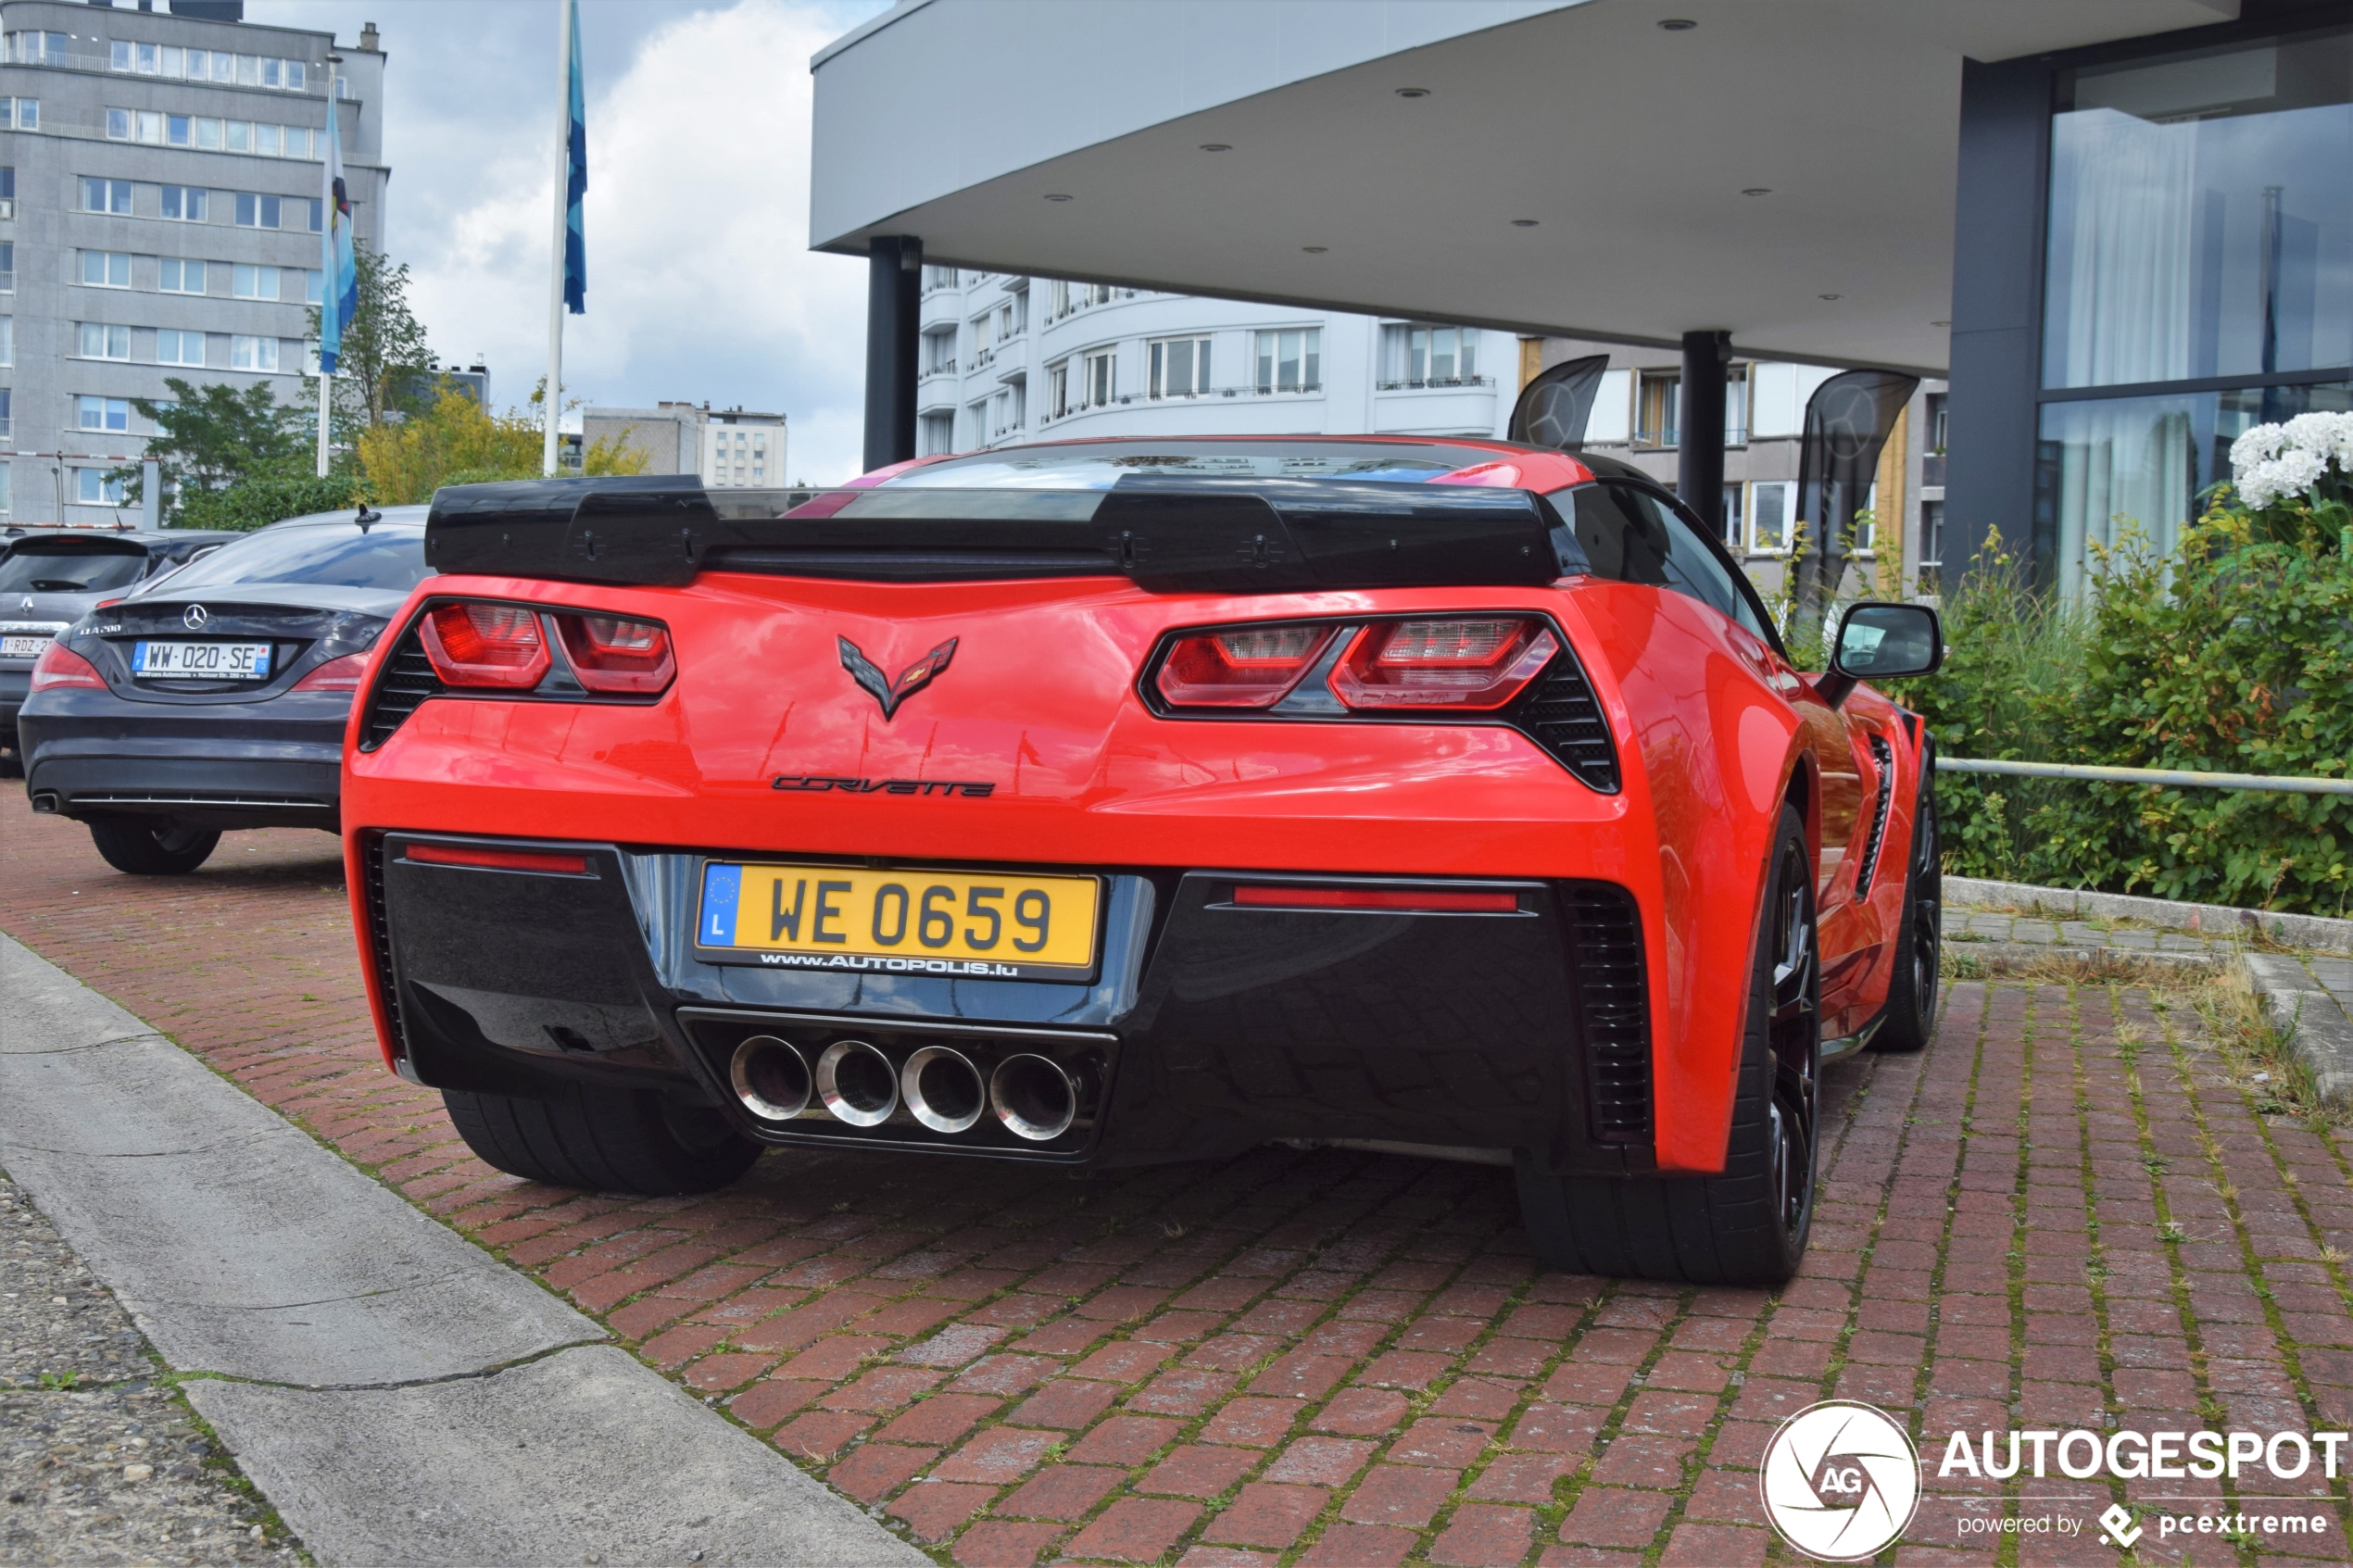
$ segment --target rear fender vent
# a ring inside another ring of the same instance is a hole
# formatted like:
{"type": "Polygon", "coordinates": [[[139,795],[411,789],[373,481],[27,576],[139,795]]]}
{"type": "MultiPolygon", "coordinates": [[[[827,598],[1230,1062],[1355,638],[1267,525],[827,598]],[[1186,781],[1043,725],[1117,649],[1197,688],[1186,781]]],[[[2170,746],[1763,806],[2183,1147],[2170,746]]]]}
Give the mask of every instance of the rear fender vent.
{"type": "Polygon", "coordinates": [[[1868,737],[1868,744],[1879,779],[1878,797],[1870,829],[1856,873],[1854,897],[1858,902],[1869,897],[1883,846],[1895,779],[1892,746],[1883,736],[1873,734],[1868,737]]]}
{"type": "Polygon", "coordinates": [[[1552,670],[1513,714],[1513,722],[1559,760],[1583,783],[1599,793],[1616,794],[1620,786],[1618,765],[1605,716],[1573,651],[1564,646],[1552,670]]]}
{"type": "Polygon", "coordinates": [[[434,671],[424,650],[416,623],[412,622],[400,639],[378,678],[361,725],[359,750],[370,753],[380,747],[425,700],[443,694],[447,689],[434,671]]]}
{"type": "Polygon", "coordinates": [[[374,971],[396,1057],[405,1064],[409,1055],[396,984],[386,910],[384,834],[369,833],[361,842],[360,854],[368,930],[368,953],[374,971]]]}
{"type": "Polygon", "coordinates": [[[1629,893],[1603,882],[1562,884],[1562,904],[1574,966],[1583,1048],[1588,1130],[1594,1142],[1611,1145],[1644,1145],[1653,1138],[1652,1057],[1647,985],[1639,909],[1629,893]]]}

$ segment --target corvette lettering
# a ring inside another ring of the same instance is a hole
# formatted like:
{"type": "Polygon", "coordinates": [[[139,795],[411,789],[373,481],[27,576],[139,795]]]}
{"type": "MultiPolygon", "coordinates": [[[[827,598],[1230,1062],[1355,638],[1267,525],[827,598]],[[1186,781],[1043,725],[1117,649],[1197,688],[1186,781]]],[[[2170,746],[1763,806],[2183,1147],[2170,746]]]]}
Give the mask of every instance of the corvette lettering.
{"type": "Polygon", "coordinates": [[[945,781],[901,779],[875,780],[860,778],[811,775],[779,775],[773,781],[772,788],[777,791],[862,795],[877,794],[958,797],[968,798],[988,798],[996,787],[993,782],[945,781]]]}

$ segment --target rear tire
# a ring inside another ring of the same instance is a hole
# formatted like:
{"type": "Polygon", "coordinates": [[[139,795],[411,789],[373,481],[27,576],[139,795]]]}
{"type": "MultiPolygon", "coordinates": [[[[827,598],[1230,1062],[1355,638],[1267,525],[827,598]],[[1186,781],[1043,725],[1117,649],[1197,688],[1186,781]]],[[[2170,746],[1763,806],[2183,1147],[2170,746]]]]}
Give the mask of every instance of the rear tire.
{"type": "Polygon", "coordinates": [[[1933,1034],[1941,994],[1941,838],[1934,794],[1932,755],[1924,749],[1921,784],[1916,811],[1901,921],[1902,935],[1881,1027],[1872,1041],[1878,1050],[1909,1054],[1924,1048],[1933,1034]]]}
{"type": "Polygon", "coordinates": [[[206,861],[219,844],[220,832],[188,827],[168,819],[135,816],[92,818],[86,822],[99,854],[112,866],[122,872],[142,875],[175,875],[192,872],[206,861]]]}
{"type": "Polygon", "coordinates": [[[656,1093],[568,1085],[552,1100],[445,1089],[442,1096],[456,1128],[477,1157],[501,1171],[548,1185],[605,1192],[661,1196],[708,1191],[736,1181],[759,1159],[762,1146],[736,1133],[716,1110],[676,1107],[656,1093]]]}
{"type": "Polygon", "coordinates": [[[1810,1232],[1818,1145],[1819,1018],[1813,868],[1802,819],[1794,808],[1784,806],[1768,860],[1768,887],[1752,973],[1749,1007],[1724,1170],[1710,1176],[1590,1177],[1547,1173],[1523,1150],[1516,1165],[1522,1214],[1539,1260],[1549,1270],[1692,1284],[1770,1286],[1789,1280],[1801,1262],[1810,1232]]]}

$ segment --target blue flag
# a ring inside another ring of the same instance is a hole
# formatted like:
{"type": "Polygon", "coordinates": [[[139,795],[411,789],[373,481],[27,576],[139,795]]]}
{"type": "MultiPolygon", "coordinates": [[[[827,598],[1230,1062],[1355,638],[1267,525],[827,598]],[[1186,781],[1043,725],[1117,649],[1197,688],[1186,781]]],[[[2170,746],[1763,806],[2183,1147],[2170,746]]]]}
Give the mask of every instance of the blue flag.
{"type": "Polygon", "coordinates": [[[587,183],[583,75],[577,0],[565,0],[569,8],[568,119],[566,144],[566,225],[563,261],[563,295],[569,312],[575,314],[585,313],[585,242],[583,221],[583,202],[587,183]]]}
{"type": "Polygon", "coordinates": [[[337,370],[342,335],[356,315],[358,301],[351,210],[340,153],[339,106],[331,82],[327,117],[327,148],[323,165],[321,210],[322,273],[320,332],[320,361],[322,374],[332,375],[337,370]]]}

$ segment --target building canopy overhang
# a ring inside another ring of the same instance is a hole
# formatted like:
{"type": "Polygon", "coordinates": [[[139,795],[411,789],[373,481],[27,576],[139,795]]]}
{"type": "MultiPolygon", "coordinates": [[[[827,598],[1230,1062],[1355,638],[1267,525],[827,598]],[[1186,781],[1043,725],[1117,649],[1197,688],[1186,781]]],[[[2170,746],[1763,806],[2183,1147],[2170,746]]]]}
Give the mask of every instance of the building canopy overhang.
{"type": "Polygon", "coordinates": [[[1938,372],[1946,365],[1963,61],[2015,58],[2233,19],[2239,0],[909,0],[816,56],[811,233],[815,249],[863,255],[875,235],[918,236],[927,259],[977,268],[1556,334],[1669,345],[1689,330],[1725,329],[1744,354],[1938,372]]]}

